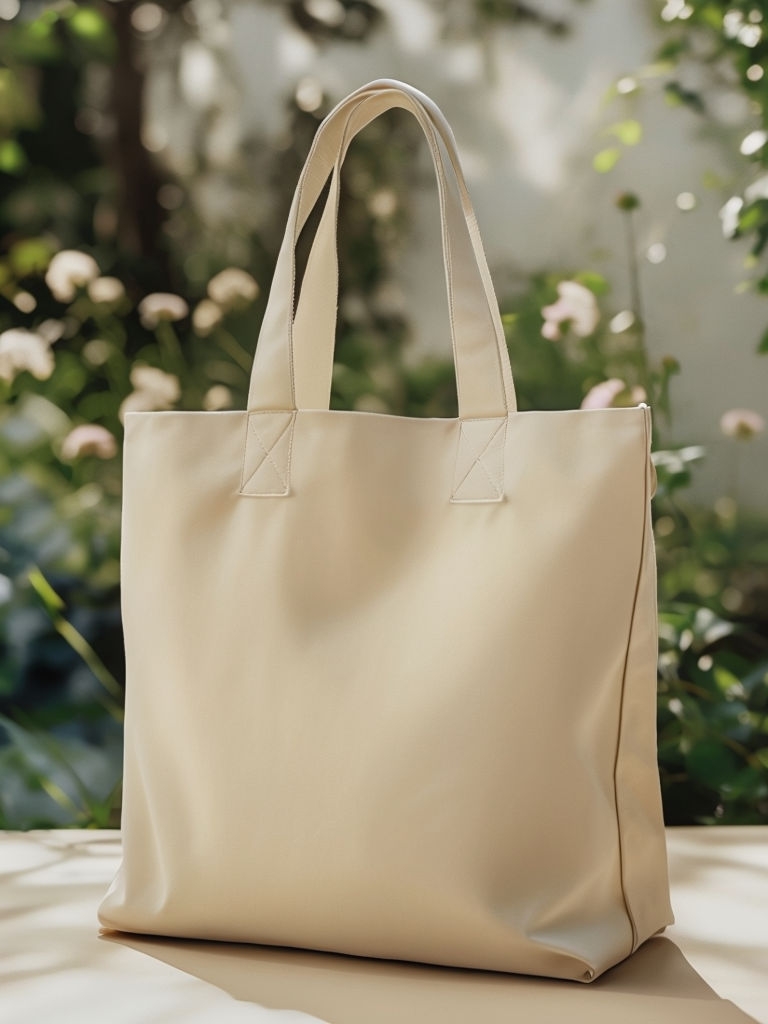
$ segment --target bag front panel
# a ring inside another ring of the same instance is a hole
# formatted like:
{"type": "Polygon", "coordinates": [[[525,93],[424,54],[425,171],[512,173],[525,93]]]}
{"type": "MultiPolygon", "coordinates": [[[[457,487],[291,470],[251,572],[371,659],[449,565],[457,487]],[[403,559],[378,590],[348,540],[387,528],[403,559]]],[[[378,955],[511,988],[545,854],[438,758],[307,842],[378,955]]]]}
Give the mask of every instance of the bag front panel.
{"type": "Polygon", "coordinates": [[[100,910],[104,925],[128,930],[304,946],[350,953],[578,978],[591,978],[630,952],[633,937],[623,898],[614,778],[623,678],[644,530],[647,439],[644,409],[514,414],[506,430],[504,501],[479,505],[450,503],[459,424],[452,420],[415,420],[361,413],[298,412],[291,455],[291,494],[281,498],[238,495],[247,414],[129,414],[126,433],[123,593],[128,677],[123,868],[100,910]]]}

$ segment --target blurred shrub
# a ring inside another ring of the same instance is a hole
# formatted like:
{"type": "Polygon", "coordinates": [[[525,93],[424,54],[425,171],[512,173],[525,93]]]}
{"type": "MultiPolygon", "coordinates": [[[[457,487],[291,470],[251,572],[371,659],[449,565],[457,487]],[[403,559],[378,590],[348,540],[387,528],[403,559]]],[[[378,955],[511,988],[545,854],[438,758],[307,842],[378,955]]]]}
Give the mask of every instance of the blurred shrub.
{"type": "MultiPolygon", "coordinates": [[[[658,53],[658,70],[668,102],[685,107],[702,119],[717,124],[717,100],[729,99],[748,127],[733,130],[733,141],[743,161],[744,172],[752,178],[741,194],[731,194],[720,211],[724,237],[749,239],[752,246],[746,267],[751,273],[750,286],[762,294],[768,294],[768,270],[765,259],[768,240],[768,88],[765,65],[768,58],[768,2],[762,0],[714,0],[690,4],[669,0],[659,5],[659,21],[665,27],[667,36],[658,53]]],[[[767,329],[759,344],[759,351],[768,353],[768,333],[767,329]]]]}
{"type": "MultiPolygon", "coordinates": [[[[141,53],[130,19],[132,5],[62,3],[12,25],[0,42],[0,391],[0,827],[118,823],[123,668],[118,585],[121,418],[127,408],[244,408],[253,347],[294,181],[329,98],[304,86],[288,102],[284,148],[260,157],[262,179],[270,182],[272,215],[256,230],[240,231],[234,247],[201,220],[191,197],[195,179],[173,178],[146,150],[141,139],[141,53]]],[[[732,491],[712,509],[691,508],[684,491],[704,452],[695,446],[669,451],[662,442],[676,360],[648,361],[636,274],[632,309],[611,309],[610,281],[584,268],[568,274],[549,270],[517,283],[502,305],[521,409],[650,403],[654,408],[659,486],[655,507],[661,626],[659,709],[660,762],[667,818],[674,823],[768,821],[768,553],[764,525],[749,519],[738,504],[738,453],[761,424],[746,410],[723,426],[733,436],[735,472],[732,491]]],[[[405,361],[409,326],[390,272],[409,221],[408,197],[419,133],[408,120],[394,118],[375,123],[354,145],[344,169],[340,230],[342,291],[331,406],[431,417],[456,415],[454,369],[447,360],[405,361]]],[[[286,13],[302,31],[321,36],[330,32],[350,43],[376,30],[381,18],[376,4],[347,3],[336,26],[313,24],[318,5],[286,4],[286,13]]],[[[527,18],[528,5],[475,4],[471,13],[483,26],[495,17],[527,18]]],[[[637,196],[618,196],[616,216],[626,217],[630,274],[634,218],[642,215],[637,196]]],[[[633,144],[638,131],[625,125],[615,132],[620,145],[633,144]]],[[[171,18],[188,5],[166,4],[171,18]]]]}
{"type": "MultiPolygon", "coordinates": [[[[599,297],[609,295],[608,281],[592,273],[579,273],[565,283],[548,274],[535,278],[515,301],[506,317],[520,409],[621,405],[648,400],[654,411],[654,461],[659,483],[653,507],[658,570],[659,618],[659,760],[666,821],[671,824],[716,823],[763,823],[768,821],[768,531],[765,520],[744,512],[738,501],[740,448],[765,427],[762,417],[750,410],[734,410],[723,417],[722,427],[734,446],[730,490],[710,508],[693,507],[684,495],[698,464],[707,454],[696,444],[668,451],[663,441],[671,378],[681,369],[671,356],[651,366],[644,346],[644,326],[637,312],[622,309],[608,317],[594,315],[599,297]],[[565,330],[552,328],[552,310],[572,315],[565,330]],[[593,292],[594,310],[584,296],[584,288],[593,292]]],[[[617,203],[624,216],[634,216],[638,205],[620,197],[617,203]]]]}

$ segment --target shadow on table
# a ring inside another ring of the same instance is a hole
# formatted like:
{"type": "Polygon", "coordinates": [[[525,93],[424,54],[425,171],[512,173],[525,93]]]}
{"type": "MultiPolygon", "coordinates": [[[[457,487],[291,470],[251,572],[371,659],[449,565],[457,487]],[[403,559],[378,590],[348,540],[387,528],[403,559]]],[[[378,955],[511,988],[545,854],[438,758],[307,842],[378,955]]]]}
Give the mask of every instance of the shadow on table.
{"type": "Polygon", "coordinates": [[[103,932],[101,939],[137,950],[226,991],[235,998],[269,1008],[298,1010],[332,1024],[522,1024],[709,1024],[742,1024],[753,1020],[729,1002],[721,999],[692,968],[676,945],[667,938],[657,937],[646,943],[638,952],[590,985],[521,976],[355,957],[295,949],[174,939],[103,932]]]}

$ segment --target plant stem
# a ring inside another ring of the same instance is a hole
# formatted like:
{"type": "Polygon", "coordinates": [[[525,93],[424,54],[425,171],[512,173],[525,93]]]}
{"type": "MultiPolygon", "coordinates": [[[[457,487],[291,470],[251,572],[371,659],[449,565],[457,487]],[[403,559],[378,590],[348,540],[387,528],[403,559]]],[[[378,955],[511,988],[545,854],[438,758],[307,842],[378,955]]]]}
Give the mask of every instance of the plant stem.
{"type": "MultiPolygon", "coordinates": [[[[123,689],[92,647],[87,641],[63,615],[64,601],[53,589],[41,571],[36,567],[28,572],[28,581],[42,602],[51,620],[53,627],[81,658],[107,693],[117,702],[122,699],[123,689]]],[[[116,720],[122,720],[122,710],[118,703],[109,703],[108,709],[116,720]]]]}
{"type": "Polygon", "coordinates": [[[247,374],[250,374],[253,358],[239,343],[234,336],[224,329],[220,327],[215,331],[215,338],[222,350],[228,354],[237,365],[243,369],[247,374]]]}
{"type": "Polygon", "coordinates": [[[637,249],[637,242],[632,209],[624,211],[625,235],[631,308],[635,318],[635,333],[637,344],[639,382],[646,392],[649,404],[654,405],[656,396],[653,392],[646,341],[646,330],[637,249]]]}
{"type": "Polygon", "coordinates": [[[738,515],[741,468],[741,447],[742,443],[740,439],[736,439],[736,443],[732,446],[734,450],[731,461],[731,482],[730,487],[731,495],[736,511],[736,515],[738,515]]]}
{"type": "Polygon", "coordinates": [[[167,353],[172,368],[181,376],[185,368],[185,362],[180,342],[175,330],[169,321],[165,320],[161,320],[155,329],[155,333],[161,348],[167,353]]]}
{"type": "Polygon", "coordinates": [[[632,209],[624,212],[628,270],[629,277],[630,301],[638,328],[642,331],[644,327],[644,322],[638,260],[637,255],[637,244],[632,209]]]}

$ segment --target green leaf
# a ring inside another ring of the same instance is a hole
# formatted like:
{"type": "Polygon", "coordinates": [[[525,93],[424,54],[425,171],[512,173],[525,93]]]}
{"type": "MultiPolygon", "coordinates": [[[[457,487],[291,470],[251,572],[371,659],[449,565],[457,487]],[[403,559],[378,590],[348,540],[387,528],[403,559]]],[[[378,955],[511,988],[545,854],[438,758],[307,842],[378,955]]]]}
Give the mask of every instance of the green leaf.
{"type": "Polygon", "coordinates": [[[666,62],[669,61],[676,61],[682,54],[687,49],[688,43],[682,36],[678,38],[668,41],[659,48],[656,55],[658,60],[666,62]]]}
{"type": "Polygon", "coordinates": [[[596,272],[588,271],[583,271],[574,275],[572,279],[578,283],[582,284],[597,296],[603,296],[608,292],[610,287],[606,278],[602,275],[596,272]]]}
{"type": "Polygon", "coordinates": [[[768,329],[766,329],[762,336],[758,345],[757,350],[758,354],[764,354],[768,353],[768,329]]]}
{"type": "Polygon", "coordinates": [[[32,63],[47,63],[59,59],[62,55],[63,49],[55,31],[55,27],[59,17],[57,10],[49,9],[30,22],[18,22],[13,25],[7,44],[15,59],[32,63]]]}
{"type": "Polygon", "coordinates": [[[598,152],[593,159],[593,167],[599,173],[607,173],[613,169],[621,155],[621,149],[617,147],[608,147],[598,152]]]}
{"type": "Polygon", "coordinates": [[[634,193],[626,191],[618,194],[615,199],[615,204],[620,211],[624,212],[630,212],[637,209],[641,205],[639,197],[634,193]]]}
{"type": "Polygon", "coordinates": [[[85,39],[100,39],[109,35],[109,26],[105,18],[95,9],[87,7],[78,7],[67,19],[70,29],[76,34],[85,39]]]}
{"type": "Polygon", "coordinates": [[[710,645],[737,631],[738,627],[736,623],[730,622],[720,617],[708,607],[701,607],[696,609],[691,627],[697,639],[703,641],[705,645],[710,645]]]}
{"type": "Polygon", "coordinates": [[[697,93],[686,89],[677,81],[673,81],[666,84],[664,88],[664,93],[667,103],[672,106],[685,105],[690,107],[698,113],[703,113],[705,109],[701,96],[697,93]]]}
{"type": "Polygon", "coordinates": [[[727,187],[726,179],[721,175],[707,168],[701,175],[701,184],[704,189],[711,190],[718,190],[727,187]]]}
{"type": "Polygon", "coordinates": [[[27,168],[27,159],[24,151],[18,142],[14,139],[6,139],[0,143],[0,171],[13,175],[22,173],[27,168]]]}
{"type": "Polygon", "coordinates": [[[43,776],[39,781],[41,787],[45,793],[61,807],[65,810],[71,812],[74,819],[80,814],[81,810],[61,787],[53,780],[43,776]]]}
{"type": "Polygon", "coordinates": [[[9,262],[16,276],[21,278],[33,274],[42,273],[46,270],[55,250],[55,245],[50,239],[38,238],[28,238],[18,242],[11,247],[9,254],[9,262]]]}
{"type": "Polygon", "coordinates": [[[66,23],[70,32],[78,42],[85,46],[90,55],[108,59],[113,56],[115,49],[115,42],[109,22],[100,11],[92,7],[82,6],[73,9],[65,15],[66,23]]]}
{"type": "Polygon", "coordinates": [[[34,568],[28,574],[28,580],[30,584],[41,599],[46,610],[51,614],[55,614],[64,609],[65,605],[64,601],[53,589],[43,574],[38,568],[34,568]]]}
{"type": "Polygon", "coordinates": [[[713,675],[719,689],[725,697],[731,697],[739,694],[743,696],[743,688],[741,682],[738,677],[721,664],[714,667],[713,675]]]}
{"type": "Polygon", "coordinates": [[[607,129],[607,133],[615,135],[624,146],[635,146],[641,141],[643,129],[641,123],[635,119],[625,119],[612,125],[607,129]]]}
{"type": "Polygon", "coordinates": [[[742,769],[736,776],[732,777],[722,787],[724,793],[731,800],[738,798],[744,799],[754,805],[763,799],[768,792],[766,774],[761,764],[757,763],[742,769]]]}
{"type": "Polygon", "coordinates": [[[738,227],[741,232],[748,232],[756,229],[765,221],[768,216],[766,200],[760,200],[744,207],[738,218],[738,227]]]}
{"type": "Polygon", "coordinates": [[[30,584],[41,599],[54,627],[59,634],[80,657],[113,700],[106,702],[107,710],[119,721],[122,717],[121,707],[114,702],[121,700],[123,691],[121,686],[84,637],[61,613],[65,606],[64,601],[53,589],[41,571],[36,566],[27,574],[30,584]]]}
{"type": "MultiPolygon", "coordinates": [[[[762,661],[751,667],[742,675],[741,684],[749,699],[751,707],[768,709],[768,662],[762,661]]],[[[768,720],[765,724],[765,731],[768,732],[768,720]]]]}
{"type": "Polygon", "coordinates": [[[734,752],[722,744],[714,740],[704,740],[694,745],[686,757],[686,764],[691,777],[717,791],[735,779],[742,766],[734,752]]]}
{"type": "Polygon", "coordinates": [[[669,476],[687,474],[687,469],[690,464],[703,458],[706,450],[700,446],[688,446],[680,449],[668,450],[660,450],[653,452],[652,459],[657,471],[663,472],[669,476]]]}
{"type": "Polygon", "coordinates": [[[40,111],[36,95],[30,88],[23,75],[8,67],[0,67],[0,126],[4,136],[11,138],[14,132],[20,129],[36,127],[40,118],[40,111]]]}
{"type": "Polygon", "coordinates": [[[721,4],[709,3],[700,10],[699,15],[701,22],[717,32],[721,32],[723,27],[723,10],[721,4]]]}

